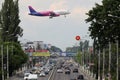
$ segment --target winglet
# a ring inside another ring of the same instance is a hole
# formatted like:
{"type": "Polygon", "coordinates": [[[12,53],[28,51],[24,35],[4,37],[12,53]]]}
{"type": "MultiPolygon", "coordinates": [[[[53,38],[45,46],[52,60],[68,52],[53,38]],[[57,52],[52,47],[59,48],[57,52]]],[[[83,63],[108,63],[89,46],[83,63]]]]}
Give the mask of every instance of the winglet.
{"type": "Polygon", "coordinates": [[[31,13],[36,12],[31,6],[28,6],[29,9],[31,13]]]}

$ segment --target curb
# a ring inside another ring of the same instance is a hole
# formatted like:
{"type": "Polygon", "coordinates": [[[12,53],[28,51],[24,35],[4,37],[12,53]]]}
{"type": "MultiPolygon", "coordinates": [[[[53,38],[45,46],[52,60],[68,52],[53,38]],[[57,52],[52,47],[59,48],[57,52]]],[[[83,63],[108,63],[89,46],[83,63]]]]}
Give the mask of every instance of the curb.
{"type": "Polygon", "coordinates": [[[86,76],[90,79],[88,80],[97,80],[95,79],[90,76],[91,75],[82,70],[82,66],[78,68],[80,69],[80,71],[86,76]]]}

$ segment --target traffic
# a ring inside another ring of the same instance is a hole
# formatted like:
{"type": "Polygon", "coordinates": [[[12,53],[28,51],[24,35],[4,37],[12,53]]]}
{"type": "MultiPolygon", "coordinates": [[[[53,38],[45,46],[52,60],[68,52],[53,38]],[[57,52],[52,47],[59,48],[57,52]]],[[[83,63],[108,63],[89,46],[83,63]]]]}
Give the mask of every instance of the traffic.
{"type": "Polygon", "coordinates": [[[82,74],[79,68],[79,65],[71,58],[66,58],[62,57],[62,58],[60,57],[52,60],[56,61],[53,63],[50,61],[48,61],[52,59],[48,59],[46,63],[44,63],[46,64],[38,67],[34,66],[34,67],[28,70],[24,71],[24,77],[20,79],[25,80],[88,80],[87,77],[85,77],[83,73],[82,74]]]}

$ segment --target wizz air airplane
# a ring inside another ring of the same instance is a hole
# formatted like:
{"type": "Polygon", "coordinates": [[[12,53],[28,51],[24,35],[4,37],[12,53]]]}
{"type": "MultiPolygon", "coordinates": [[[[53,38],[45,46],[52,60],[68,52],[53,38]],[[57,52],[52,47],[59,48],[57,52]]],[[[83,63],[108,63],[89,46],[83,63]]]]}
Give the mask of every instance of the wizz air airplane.
{"type": "Polygon", "coordinates": [[[66,10],[62,10],[50,11],[44,11],[38,12],[34,10],[31,6],[28,6],[30,11],[29,15],[36,16],[49,16],[49,18],[57,17],[61,15],[64,15],[66,18],[66,15],[70,14],[70,12],[66,10]]]}

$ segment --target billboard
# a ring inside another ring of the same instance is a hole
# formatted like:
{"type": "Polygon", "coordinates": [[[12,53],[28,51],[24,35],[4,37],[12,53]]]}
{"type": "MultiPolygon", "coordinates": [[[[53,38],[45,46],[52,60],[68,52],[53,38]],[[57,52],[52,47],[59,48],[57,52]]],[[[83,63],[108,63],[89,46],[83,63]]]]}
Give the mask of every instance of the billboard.
{"type": "Polygon", "coordinates": [[[68,52],[67,51],[66,56],[71,57],[75,56],[77,54],[72,52],[68,52]]]}
{"type": "Polygon", "coordinates": [[[64,52],[60,53],[60,56],[66,56],[66,54],[67,53],[64,52]]]}
{"type": "Polygon", "coordinates": [[[50,56],[50,52],[33,52],[32,56],[40,56],[43,57],[41,56],[48,57],[50,56]]]}
{"type": "Polygon", "coordinates": [[[72,52],[64,52],[60,53],[60,56],[67,57],[72,57],[76,55],[76,53],[72,52]]]}

